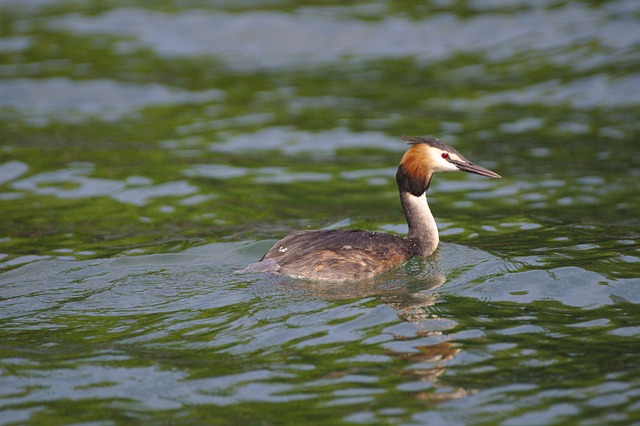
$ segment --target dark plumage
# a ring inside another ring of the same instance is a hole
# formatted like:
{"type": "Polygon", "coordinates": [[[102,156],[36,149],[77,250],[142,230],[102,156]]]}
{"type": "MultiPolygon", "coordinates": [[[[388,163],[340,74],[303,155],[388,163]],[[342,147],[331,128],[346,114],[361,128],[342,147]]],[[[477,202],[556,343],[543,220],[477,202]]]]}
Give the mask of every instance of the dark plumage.
{"type": "Polygon", "coordinates": [[[376,232],[356,230],[310,230],[296,232],[284,238],[278,242],[266,253],[261,260],[272,259],[277,263],[279,273],[293,277],[306,278],[322,277],[322,279],[333,281],[340,281],[345,279],[344,275],[345,271],[350,271],[349,280],[359,280],[369,278],[390,269],[390,265],[395,265],[403,263],[411,257],[411,253],[404,239],[396,235],[376,232]]]}

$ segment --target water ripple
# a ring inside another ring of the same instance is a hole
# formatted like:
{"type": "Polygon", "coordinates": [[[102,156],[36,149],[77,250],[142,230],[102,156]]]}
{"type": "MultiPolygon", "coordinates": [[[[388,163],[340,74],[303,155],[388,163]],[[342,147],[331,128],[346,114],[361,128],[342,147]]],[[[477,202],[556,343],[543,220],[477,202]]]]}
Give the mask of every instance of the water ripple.
{"type": "MultiPolygon", "coordinates": [[[[578,3],[571,3],[560,8],[528,9],[505,14],[486,12],[462,19],[450,13],[439,13],[422,20],[414,20],[392,15],[377,21],[368,21],[308,13],[253,12],[237,13],[204,13],[200,11],[185,11],[172,14],[132,8],[117,9],[92,17],[73,14],[49,20],[52,27],[84,34],[93,33],[127,34],[135,37],[140,45],[149,46],[162,55],[214,55],[222,58],[234,68],[268,67],[277,68],[332,62],[344,57],[354,57],[360,60],[414,56],[425,63],[443,60],[459,52],[483,52],[491,60],[499,60],[524,51],[558,51],[590,43],[614,49],[610,54],[606,50],[590,53],[592,66],[600,65],[618,56],[621,51],[633,51],[640,38],[636,20],[628,19],[632,14],[597,11],[578,3]],[[292,44],[291,39],[304,42],[292,44]]],[[[585,58],[578,62],[568,55],[564,59],[559,54],[556,59],[569,67],[583,63],[585,58]]],[[[627,7],[637,12],[637,4],[627,0],[627,7]]]]}

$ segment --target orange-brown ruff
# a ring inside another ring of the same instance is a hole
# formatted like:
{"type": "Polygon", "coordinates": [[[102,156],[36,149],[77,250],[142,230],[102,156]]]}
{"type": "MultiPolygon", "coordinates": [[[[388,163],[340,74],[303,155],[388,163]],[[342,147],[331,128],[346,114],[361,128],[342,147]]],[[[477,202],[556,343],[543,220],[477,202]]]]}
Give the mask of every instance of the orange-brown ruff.
{"type": "Polygon", "coordinates": [[[434,138],[421,138],[405,136],[401,138],[411,145],[402,158],[396,174],[401,202],[409,230],[405,237],[384,233],[359,230],[318,230],[298,231],[277,242],[258,262],[248,266],[245,272],[271,272],[298,278],[332,281],[351,281],[369,279],[402,264],[413,256],[429,256],[436,250],[439,240],[437,227],[427,202],[426,193],[434,173],[459,170],[494,178],[501,178],[498,174],[472,163],[453,148],[434,138]]]}

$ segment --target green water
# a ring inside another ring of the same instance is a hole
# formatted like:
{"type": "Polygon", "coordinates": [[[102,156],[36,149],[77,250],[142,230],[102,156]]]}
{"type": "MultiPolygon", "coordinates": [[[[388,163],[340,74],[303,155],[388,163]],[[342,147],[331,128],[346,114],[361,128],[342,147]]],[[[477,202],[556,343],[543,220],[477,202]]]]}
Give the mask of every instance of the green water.
{"type": "Polygon", "coordinates": [[[510,3],[471,1],[405,2],[202,2],[85,2],[0,0],[0,424],[383,424],[626,425],[640,422],[640,365],[637,354],[640,331],[640,235],[638,178],[640,167],[640,8],[636,1],[510,3]],[[442,244],[432,259],[417,259],[369,284],[323,285],[234,272],[259,259],[275,240],[294,230],[333,227],[363,228],[402,233],[406,231],[393,176],[404,147],[399,135],[436,135],[474,161],[503,175],[501,181],[460,174],[436,175],[428,198],[439,225],[442,244]]]}

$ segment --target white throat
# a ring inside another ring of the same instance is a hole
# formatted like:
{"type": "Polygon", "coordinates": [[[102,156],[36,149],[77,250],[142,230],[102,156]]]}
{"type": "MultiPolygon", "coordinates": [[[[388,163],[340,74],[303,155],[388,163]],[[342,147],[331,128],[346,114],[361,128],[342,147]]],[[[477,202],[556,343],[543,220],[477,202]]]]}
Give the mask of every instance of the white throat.
{"type": "Polygon", "coordinates": [[[426,192],[419,196],[415,196],[408,192],[401,191],[400,196],[401,202],[408,225],[408,233],[405,239],[409,244],[409,248],[414,255],[425,256],[431,255],[437,248],[439,241],[439,237],[436,223],[428,205],[426,196],[426,192]]]}

